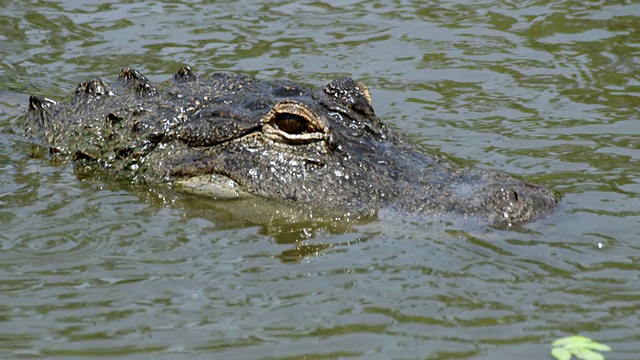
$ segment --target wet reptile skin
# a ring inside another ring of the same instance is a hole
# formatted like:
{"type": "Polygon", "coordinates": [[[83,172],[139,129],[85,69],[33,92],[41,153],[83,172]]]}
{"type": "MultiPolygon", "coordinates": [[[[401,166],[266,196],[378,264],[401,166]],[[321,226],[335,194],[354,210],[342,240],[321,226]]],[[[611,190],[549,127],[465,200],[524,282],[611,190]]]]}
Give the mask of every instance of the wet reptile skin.
{"type": "Polygon", "coordinates": [[[286,81],[265,81],[244,75],[215,73],[207,77],[200,77],[187,66],[177,72],[171,81],[155,86],[136,70],[125,68],[113,84],[96,79],[80,83],[70,101],[61,104],[43,97],[31,96],[28,113],[20,124],[35,141],[48,148],[58,158],[91,165],[100,171],[138,183],[198,184],[199,191],[216,196],[217,189],[227,186],[242,192],[331,211],[372,214],[382,207],[417,214],[451,213],[497,226],[507,226],[536,218],[554,209],[559,199],[548,189],[500,172],[464,168],[447,159],[408,143],[375,115],[367,86],[348,78],[338,79],[318,89],[286,81]]]}

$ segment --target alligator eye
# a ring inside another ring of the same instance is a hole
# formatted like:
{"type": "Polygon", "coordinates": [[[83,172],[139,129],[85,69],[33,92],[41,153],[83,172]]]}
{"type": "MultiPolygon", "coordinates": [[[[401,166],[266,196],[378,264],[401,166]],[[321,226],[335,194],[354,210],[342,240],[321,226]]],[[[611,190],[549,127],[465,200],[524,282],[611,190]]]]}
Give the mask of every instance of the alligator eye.
{"type": "Polygon", "coordinates": [[[308,120],[302,116],[294,114],[288,113],[277,113],[273,121],[275,125],[281,130],[287,133],[292,134],[301,134],[307,131],[308,127],[308,120]]]}
{"type": "Polygon", "coordinates": [[[263,134],[268,138],[274,141],[287,144],[304,144],[319,141],[329,137],[330,129],[327,125],[326,120],[303,104],[293,100],[285,99],[274,105],[270,110],[261,120],[263,134]]]}

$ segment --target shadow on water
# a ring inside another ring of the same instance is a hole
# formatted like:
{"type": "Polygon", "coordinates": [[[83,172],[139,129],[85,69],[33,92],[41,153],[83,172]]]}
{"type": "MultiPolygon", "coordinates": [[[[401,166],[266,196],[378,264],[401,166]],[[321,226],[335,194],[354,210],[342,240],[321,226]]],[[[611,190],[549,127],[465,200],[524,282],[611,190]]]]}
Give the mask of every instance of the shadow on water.
{"type": "Polygon", "coordinates": [[[196,217],[208,220],[215,225],[211,231],[220,231],[245,228],[255,228],[257,234],[267,237],[277,244],[285,247],[278,257],[285,262],[296,262],[304,258],[321,254],[326,250],[338,246],[348,246],[355,242],[364,241],[368,236],[362,234],[362,226],[377,220],[375,216],[358,216],[346,214],[333,214],[252,196],[230,200],[219,200],[204,196],[177,191],[157,186],[148,189],[112,184],[117,188],[131,192],[143,200],[156,206],[169,206],[182,212],[188,217],[196,217]],[[349,242],[343,238],[335,235],[360,234],[349,242]]]}

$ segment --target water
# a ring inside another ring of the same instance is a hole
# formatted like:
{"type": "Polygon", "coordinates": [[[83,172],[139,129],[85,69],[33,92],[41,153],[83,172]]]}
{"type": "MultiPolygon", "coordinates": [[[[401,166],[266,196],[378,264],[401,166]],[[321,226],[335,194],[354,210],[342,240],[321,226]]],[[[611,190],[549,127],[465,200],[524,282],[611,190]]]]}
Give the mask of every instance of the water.
{"type": "Polygon", "coordinates": [[[360,358],[373,359],[548,359],[551,341],[577,332],[614,347],[606,359],[637,359],[640,348],[640,135],[640,5],[630,1],[571,2],[487,1],[462,2],[306,2],[75,2],[1,1],[0,36],[0,325],[1,358],[236,359],[360,358]],[[184,63],[204,74],[219,70],[241,71],[263,78],[283,78],[318,85],[346,74],[369,84],[377,114],[412,140],[479,167],[500,169],[548,186],[564,194],[560,210],[518,232],[427,226],[400,219],[310,219],[273,204],[246,201],[223,203],[166,190],[139,188],[116,182],[77,177],[70,168],[28,156],[32,147],[13,131],[10,123],[22,113],[30,92],[62,99],[81,81],[96,76],[114,80],[121,67],[133,66],[155,81],[165,80],[184,63]]]}

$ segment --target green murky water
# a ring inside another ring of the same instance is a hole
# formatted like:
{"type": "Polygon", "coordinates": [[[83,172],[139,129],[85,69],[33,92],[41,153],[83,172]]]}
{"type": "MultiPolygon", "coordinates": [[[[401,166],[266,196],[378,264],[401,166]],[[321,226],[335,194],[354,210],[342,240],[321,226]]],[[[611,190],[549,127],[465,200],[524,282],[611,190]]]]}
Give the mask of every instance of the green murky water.
{"type": "Polygon", "coordinates": [[[486,1],[456,2],[279,2],[92,2],[0,1],[0,305],[0,354],[1,358],[236,359],[549,359],[549,343],[559,337],[578,332],[614,347],[606,359],[638,359],[640,344],[640,3],[629,1],[486,1]],[[413,140],[481,167],[502,169],[554,188],[565,195],[559,212],[529,225],[524,232],[427,227],[405,221],[309,221],[276,207],[251,203],[224,204],[162,189],[137,189],[124,184],[76,177],[70,169],[27,156],[31,147],[12,131],[11,122],[23,111],[29,93],[45,94],[62,100],[80,81],[92,77],[115,78],[121,67],[134,66],[156,82],[167,78],[182,64],[189,64],[204,74],[218,70],[244,71],[262,78],[285,78],[318,85],[344,74],[364,81],[371,87],[377,114],[413,140]]]}

